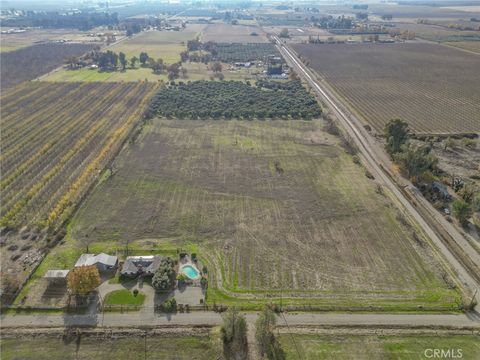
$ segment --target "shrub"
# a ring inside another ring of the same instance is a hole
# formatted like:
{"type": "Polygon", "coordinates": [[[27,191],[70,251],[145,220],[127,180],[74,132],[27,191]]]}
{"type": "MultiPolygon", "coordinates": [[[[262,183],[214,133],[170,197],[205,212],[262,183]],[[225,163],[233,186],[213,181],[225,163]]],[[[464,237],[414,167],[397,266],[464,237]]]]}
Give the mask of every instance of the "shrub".
{"type": "Polygon", "coordinates": [[[162,309],[166,312],[170,312],[168,313],[175,312],[177,308],[177,306],[176,299],[172,297],[172,298],[167,299],[162,305],[162,309]]]}
{"type": "Polygon", "coordinates": [[[460,199],[458,199],[453,202],[452,206],[453,214],[457,219],[462,226],[466,226],[468,223],[468,218],[470,217],[471,213],[471,209],[469,205],[464,201],[460,199]]]}
{"type": "Polygon", "coordinates": [[[152,285],[156,290],[161,291],[170,289],[173,287],[175,279],[174,262],[171,258],[167,257],[161,260],[159,266],[152,279],[152,285]]]}
{"type": "Polygon", "coordinates": [[[133,295],[136,297],[137,296],[139,292],[138,289],[134,289],[133,291],[133,295]]]}

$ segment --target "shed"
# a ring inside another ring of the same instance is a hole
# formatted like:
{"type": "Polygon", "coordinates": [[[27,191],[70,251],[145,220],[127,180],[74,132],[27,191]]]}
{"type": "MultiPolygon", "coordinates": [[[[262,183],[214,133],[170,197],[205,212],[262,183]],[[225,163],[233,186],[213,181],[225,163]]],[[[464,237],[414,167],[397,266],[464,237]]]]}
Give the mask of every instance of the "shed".
{"type": "Polygon", "coordinates": [[[105,271],[116,268],[118,264],[118,259],[116,256],[112,256],[104,253],[97,254],[99,255],[91,254],[82,254],[76,262],[75,267],[87,266],[96,265],[99,271],[105,271]]]}

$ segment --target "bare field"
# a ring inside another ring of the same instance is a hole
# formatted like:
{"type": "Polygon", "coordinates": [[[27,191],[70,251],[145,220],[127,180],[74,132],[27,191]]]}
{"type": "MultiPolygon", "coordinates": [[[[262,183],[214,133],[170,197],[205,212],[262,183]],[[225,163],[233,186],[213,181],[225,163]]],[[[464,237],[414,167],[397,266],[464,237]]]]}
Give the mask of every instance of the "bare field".
{"type": "Polygon", "coordinates": [[[229,43],[257,43],[255,42],[263,43],[268,42],[268,40],[262,31],[260,27],[252,25],[235,25],[225,24],[209,24],[203,31],[201,39],[204,42],[210,41],[222,43],[222,42],[229,43]],[[251,33],[255,33],[259,36],[252,36],[251,33]]]}
{"type": "MultiPolygon", "coordinates": [[[[268,122],[246,121],[195,121],[154,119],[135,143],[127,145],[114,164],[115,172],[97,187],[71,222],[68,234],[68,249],[85,247],[86,241],[97,247],[122,248],[128,243],[132,247],[148,242],[153,247],[168,244],[174,248],[196,247],[201,258],[209,267],[210,286],[208,296],[209,303],[235,302],[247,306],[267,301],[278,301],[281,293],[283,304],[313,304],[325,307],[368,306],[384,306],[394,309],[416,309],[419,305],[434,309],[455,309],[459,295],[442,280],[443,270],[430,255],[427,244],[420,233],[414,237],[414,229],[393,205],[388,196],[377,193],[374,182],[366,177],[362,167],[353,163],[335,138],[322,131],[322,123],[318,121],[276,121],[268,122]]],[[[49,255],[51,264],[63,255],[61,246],[49,255]]]]}
{"type": "MultiPolygon", "coordinates": [[[[98,38],[89,37],[87,32],[80,31],[72,29],[30,29],[22,33],[2,34],[1,37],[2,43],[0,49],[1,52],[7,52],[34,45],[35,44],[52,41],[70,41],[96,44],[100,45],[104,43],[98,38]]],[[[0,30],[7,30],[9,29],[4,27],[0,30]]]]}
{"type": "Polygon", "coordinates": [[[457,7],[439,7],[419,5],[400,5],[391,3],[393,4],[370,4],[368,10],[374,14],[381,15],[392,14],[394,19],[400,19],[404,20],[405,18],[422,19],[426,18],[431,19],[454,19],[469,18],[476,15],[480,15],[480,11],[478,11],[477,7],[467,7],[470,9],[461,9],[457,7]]]}
{"type": "Polygon", "coordinates": [[[62,65],[67,57],[79,56],[92,49],[93,45],[89,44],[79,44],[47,43],[45,44],[39,44],[23,48],[9,52],[0,53],[0,68],[1,90],[4,90],[22,82],[34,79],[62,65]]]}
{"type": "Polygon", "coordinates": [[[430,134],[476,133],[480,131],[480,93],[477,88],[480,81],[480,56],[440,45],[428,44],[357,45],[339,44],[305,45],[294,45],[295,50],[305,59],[309,60],[309,65],[340,95],[346,99],[353,109],[357,113],[378,132],[382,133],[384,126],[390,119],[401,118],[407,121],[415,132],[430,134]]]}

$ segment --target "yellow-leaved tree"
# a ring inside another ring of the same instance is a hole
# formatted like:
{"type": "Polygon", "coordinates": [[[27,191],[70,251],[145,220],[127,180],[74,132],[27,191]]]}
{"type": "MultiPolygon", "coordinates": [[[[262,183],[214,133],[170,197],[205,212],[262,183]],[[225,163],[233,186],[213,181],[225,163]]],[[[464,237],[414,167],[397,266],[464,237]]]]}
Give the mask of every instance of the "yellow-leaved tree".
{"type": "Polygon", "coordinates": [[[67,287],[71,294],[76,295],[87,295],[100,285],[100,275],[98,269],[94,264],[90,266],[83,266],[75,268],[67,274],[67,287]]]}

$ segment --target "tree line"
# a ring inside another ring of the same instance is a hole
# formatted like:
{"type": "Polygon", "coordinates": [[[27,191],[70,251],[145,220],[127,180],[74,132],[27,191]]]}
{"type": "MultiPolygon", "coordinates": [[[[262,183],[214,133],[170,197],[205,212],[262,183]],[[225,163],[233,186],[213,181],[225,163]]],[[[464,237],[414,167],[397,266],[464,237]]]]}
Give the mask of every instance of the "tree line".
{"type": "Polygon", "coordinates": [[[32,27],[55,28],[75,28],[81,30],[88,30],[94,27],[101,26],[117,26],[119,21],[117,13],[99,12],[91,12],[83,11],[78,13],[64,14],[56,12],[26,12],[24,16],[16,17],[8,19],[2,19],[1,26],[10,27],[32,27]]]}
{"type": "Polygon", "coordinates": [[[155,59],[151,57],[145,52],[141,52],[138,57],[133,55],[129,60],[124,52],[119,52],[117,53],[111,50],[103,51],[103,52],[97,47],[80,58],[74,57],[68,58],[66,62],[68,68],[73,70],[88,66],[97,65],[100,71],[125,71],[128,69],[135,69],[138,62],[141,67],[151,68],[154,74],[158,74],[167,73],[168,79],[173,80],[180,77],[187,78],[187,69],[181,66],[181,62],[177,62],[172,64],[165,64],[162,58],[155,59]]]}

